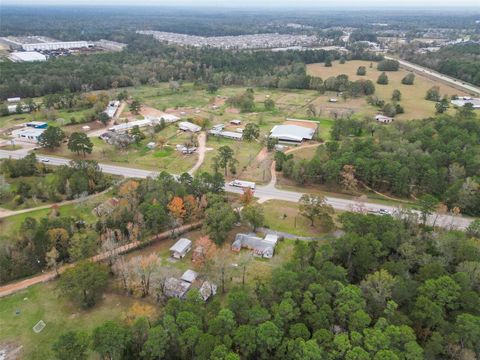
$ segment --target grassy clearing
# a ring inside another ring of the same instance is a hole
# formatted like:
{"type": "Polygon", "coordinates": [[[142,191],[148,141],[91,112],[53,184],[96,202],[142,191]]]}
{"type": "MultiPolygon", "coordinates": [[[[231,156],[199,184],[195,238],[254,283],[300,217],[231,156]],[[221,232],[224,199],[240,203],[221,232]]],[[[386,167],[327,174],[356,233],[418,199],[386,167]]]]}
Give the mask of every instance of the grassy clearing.
{"type": "Polygon", "coordinates": [[[278,200],[269,200],[263,204],[265,219],[265,225],[274,230],[280,231],[300,236],[305,236],[310,237],[319,236],[325,234],[323,231],[316,226],[311,226],[309,220],[299,214],[298,205],[299,204],[290,202],[278,200]]]}
{"type": "MultiPolygon", "coordinates": [[[[257,142],[247,143],[243,141],[237,141],[223,138],[213,137],[209,137],[207,144],[207,148],[212,148],[213,150],[206,151],[205,160],[199,171],[203,171],[212,172],[213,159],[217,153],[216,149],[226,145],[232,148],[235,154],[235,158],[238,160],[237,173],[241,172],[252,163],[260,150],[262,146],[257,142]]],[[[230,173],[228,173],[229,177],[230,173]]]]}
{"type": "MultiPolygon", "coordinates": [[[[367,79],[372,80],[375,84],[376,90],[375,94],[386,101],[390,100],[393,90],[396,89],[400,90],[402,94],[402,99],[399,103],[405,108],[405,113],[397,116],[398,119],[415,119],[428,117],[434,115],[435,110],[434,107],[435,103],[424,99],[427,90],[433,86],[439,86],[441,94],[452,95],[456,94],[460,95],[464,94],[456,89],[447,85],[416,74],[414,86],[410,86],[401,84],[401,79],[409,72],[403,69],[392,72],[386,72],[389,79],[388,85],[382,85],[376,84],[377,79],[381,72],[376,69],[376,63],[372,63],[373,68],[370,68],[371,61],[352,60],[340,65],[339,61],[333,62],[332,67],[325,67],[324,64],[311,64],[307,66],[307,70],[308,74],[321,77],[324,80],[331,76],[336,76],[342,74],[348,75],[350,80],[367,79]],[[357,76],[356,72],[359,66],[365,66],[367,70],[366,76],[357,76]]],[[[377,109],[367,104],[364,99],[349,99],[345,102],[341,100],[336,104],[325,105],[325,97],[320,97],[314,103],[319,105],[323,105],[326,109],[332,107],[348,107],[357,108],[360,101],[361,105],[360,112],[370,115],[376,112],[377,109]]]]}
{"type": "Polygon", "coordinates": [[[139,145],[131,144],[127,150],[121,151],[97,138],[91,138],[94,145],[93,152],[85,156],[72,153],[65,144],[52,152],[45,149],[39,150],[41,154],[52,155],[74,159],[82,159],[95,160],[102,163],[108,163],[118,165],[130,165],[139,168],[150,170],[160,171],[164,170],[168,172],[179,174],[188,170],[197,162],[198,154],[184,155],[174,149],[175,144],[182,144],[188,135],[181,133],[176,135],[176,128],[171,126],[157,134],[153,139],[148,137],[142,141],[139,145]],[[151,141],[155,141],[156,137],[163,137],[167,140],[167,144],[161,149],[149,149],[146,145],[151,141]]]}
{"type": "MultiPolygon", "coordinates": [[[[79,309],[60,297],[55,289],[56,283],[52,282],[34,286],[10,296],[0,299],[0,317],[2,325],[0,327],[0,344],[11,341],[18,345],[23,346],[22,353],[22,358],[27,359],[47,360],[53,358],[51,347],[60,334],[70,330],[74,330],[90,332],[97,326],[108,320],[123,320],[130,309],[135,303],[147,303],[143,301],[112,293],[107,293],[101,302],[92,309],[88,310],[79,309]],[[37,334],[31,329],[41,319],[47,324],[41,333],[37,334]]],[[[92,353],[90,358],[96,358],[92,353]]]]}
{"type": "MultiPolygon", "coordinates": [[[[73,217],[81,219],[88,223],[92,223],[96,221],[96,216],[92,213],[92,209],[100,203],[106,200],[109,196],[108,194],[104,194],[88,199],[81,203],[68,204],[59,206],[58,210],[60,215],[66,217],[73,217]]],[[[38,220],[49,215],[51,211],[50,207],[45,209],[32,211],[0,219],[0,243],[2,238],[6,238],[13,235],[18,232],[22,223],[28,216],[38,220]]]]}

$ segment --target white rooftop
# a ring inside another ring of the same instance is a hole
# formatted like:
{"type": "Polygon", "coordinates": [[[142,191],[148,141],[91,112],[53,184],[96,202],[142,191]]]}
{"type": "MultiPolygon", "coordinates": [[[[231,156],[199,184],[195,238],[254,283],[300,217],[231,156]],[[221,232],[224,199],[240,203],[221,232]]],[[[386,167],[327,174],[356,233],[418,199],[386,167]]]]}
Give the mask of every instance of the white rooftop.
{"type": "Polygon", "coordinates": [[[311,140],[315,132],[314,129],[296,125],[277,125],[273,127],[270,133],[270,137],[276,138],[280,140],[300,142],[304,140],[304,139],[311,140]]]}
{"type": "Polygon", "coordinates": [[[191,240],[184,238],[182,238],[178,240],[169,250],[175,252],[182,253],[188,249],[191,245],[192,244],[191,240]]]}
{"type": "Polygon", "coordinates": [[[12,61],[17,62],[28,62],[39,61],[43,61],[47,60],[46,56],[36,51],[27,51],[23,52],[15,52],[11,53],[9,57],[12,61]]]}
{"type": "Polygon", "coordinates": [[[185,273],[181,276],[181,280],[191,283],[198,277],[198,273],[192,270],[189,269],[184,272],[185,273]]]}

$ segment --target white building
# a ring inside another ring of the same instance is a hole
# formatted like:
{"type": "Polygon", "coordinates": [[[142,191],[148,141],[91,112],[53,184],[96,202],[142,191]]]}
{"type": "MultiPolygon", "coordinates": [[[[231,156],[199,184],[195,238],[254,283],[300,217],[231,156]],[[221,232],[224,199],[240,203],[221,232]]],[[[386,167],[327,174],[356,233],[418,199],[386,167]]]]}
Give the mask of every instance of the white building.
{"type": "Polygon", "coordinates": [[[14,137],[28,142],[37,143],[38,141],[39,136],[47,129],[43,128],[38,128],[26,127],[17,130],[13,130],[11,134],[14,137]]]}
{"type": "Polygon", "coordinates": [[[315,129],[297,125],[277,125],[272,128],[270,135],[271,138],[277,138],[279,141],[301,143],[304,140],[312,140],[315,133],[315,129]]]}
{"type": "Polygon", "coordinates": [[[472,104],[473,108],[476,109],[480,109],[480,98],[475,98],[464,96],[466,97],[459,97],[456,99],[451,101],[452,104],[459,107],[463,107],[466,104],[472,104]]]}
{"type": "Polygon", "coordinates": [[[71,41],[69,42],[48,42],[40,43],[22,44],[22,48],[26,51],[45,50],[71,49],[92,47],[94,45],[86,41],[71,41]]]}
{"type": "Polygon", "coordinates": [[[180,122],[178,125],[179,129],[183,131],[187,131],[195,133],[200,131],[201,129],[201,127],[197,125],[187,121],[183,121],[185,122],[180,122]]]}
{"type": "Polygon", "coordinates": [[[160,123],[162,119],[165,123],[173,123],[179,120],[180,120],[180,118],[172,114],[168,114],[167,113],[157,116],[153,116],[149,115],[145,116],[145,119],[148,119],[152,121],[152,123],[160,123]]]}
{"type": "Polygon", "coordinates": [[[13,97],[11,98],[7,98],[7,102],[9,103],[13,103],[20,102],[21,100],[21,98],[19,97],[13,97]]]}
{"type": "Polygon", "coordinates": [[[115,115],[120,105],[120,101],[116,100],[118,101],[110,101],[107,106],[105,111],[104,112],[110,117],[108,118],[113,118],[115,115]]]}
{"type": "Polygon", "coordinates": [[[182,258],[191,250],[192,244],[191,240],[184,238],[180,238],[169,250],[171,251],[171,255],[173,258],[180,259],[182,258]]]}
{"type": "Polygon", "coordinates": [[[228,131],[212,129],[212,130],[209,131],[209,134],[216,136],[223,137],[234,140],[242,140],[243,136],[243,133],[228,131]]]}
{"type": "Polygon", "coordinates": [[[198,277],[198,273],[192,270],[188,269],[183,274],[180,279],[189,283],[193,283],[196,279],[198,277]]]}
{"type": "Polygon", "coordinates": [[[46,61],[47,57],[44,55],[36,51],[25,51],[23,52],[14,52],[9,55],[9,59],[14,62],[27,62],[42,61],[46,61]]]}
{"type": "Polygon", "coordinates": [[[393,122],[394,118],[393,117],[389,117],[381,114],[377,114],[375,117],[375,120],[380,123],[387,124],[393,122]]]}
{"type": "Polygon", "coordinates": [[[117,42],[103,39],[96,41],[94,43],[95,46],[100,47],[107,50],[114,51],[121,51],[128,45],[126,44],[117,42]]]}

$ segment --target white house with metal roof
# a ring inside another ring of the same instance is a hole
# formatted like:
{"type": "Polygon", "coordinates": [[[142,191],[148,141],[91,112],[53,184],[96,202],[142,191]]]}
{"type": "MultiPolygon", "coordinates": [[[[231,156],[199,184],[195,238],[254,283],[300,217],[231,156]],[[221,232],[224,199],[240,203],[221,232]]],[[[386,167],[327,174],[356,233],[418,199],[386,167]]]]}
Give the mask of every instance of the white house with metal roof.
{"type": "Polygon", "coordinates": [[[236,235],[235,240],[232,244],[232,250],[239,252],[242,248],[246,248],[252,250],[254,255],[257,256],[267,258],[272,258],[274,254],[274,250],[278,241],[278,236],[274,234],[267,234],[264,239],[258,237],[254,234],[246,234],[240,233],[236,235]]]}
{"type": "Polygon", "coordinates": [[[302,126],[294,125],[277,125],[272,128],[270,133],[270,137],[278,139],[279,141],[300,143],[304,140],[312,140],[315,133],[315,129],[302,126]]]}

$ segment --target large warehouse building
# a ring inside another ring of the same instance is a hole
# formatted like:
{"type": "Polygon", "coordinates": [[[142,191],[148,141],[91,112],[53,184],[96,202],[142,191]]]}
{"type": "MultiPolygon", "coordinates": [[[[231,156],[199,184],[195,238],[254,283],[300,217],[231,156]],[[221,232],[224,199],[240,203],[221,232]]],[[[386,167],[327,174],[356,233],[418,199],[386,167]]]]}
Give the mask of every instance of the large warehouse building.
{"type": "Polygon", "coordinates": [[[23,52],[14,52],[9,55],[10,60],[14,62],[28,62],[39,61],[43,61],[48,60],[46,56],[36,51],[25,51],[23,52]]]}
{"type": "Polygon", "coordinates": [[[270,135],[271,138],[276,138],[280,141],[285,142],[300,143],[304,140],[311,140],[316,132],[315,128],[310,128],[302,126],[294,125],[277,125],[272,128],[270,135]]]}
{"type": "Polygon", "coordinates": [[[40,43],[22,44],[22,48],[27,51],[44,50],[72,49],[77,48],[82,48],[91,47],[94,45],[86,41],[71,41],[69,42],[48,42],[40,43]]]}

